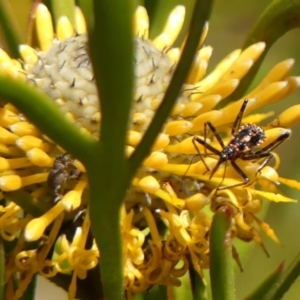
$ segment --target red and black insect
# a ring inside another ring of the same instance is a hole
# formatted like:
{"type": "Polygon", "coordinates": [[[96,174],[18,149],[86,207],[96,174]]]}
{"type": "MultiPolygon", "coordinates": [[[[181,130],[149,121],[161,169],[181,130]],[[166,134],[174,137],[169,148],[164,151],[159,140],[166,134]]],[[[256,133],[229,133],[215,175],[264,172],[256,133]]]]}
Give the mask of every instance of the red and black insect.
{"type": "Polygon", "coordinates": [[[231,132],[232,138],[226,146],[220,134],[211,122],[207,121],[204,126],[204,139],[195,136],[192,141],[197,152],[208,172],[210,168],[205,161],[204,157],[209,156],[219,156],[218,160],[211,172],[209,179],[211,179],[220,166],[222,164],[230,161],[232,166],[239,175],[243,178],[243,182],[227,186],[218,186],[217,191],[249,184],[250,180],[248,176],[237,163],[237,159],[248,161],[262,159],[264,158],[257,171],[257,174],[271,160],[273,156],[271,151],[275,149],[291,135],[291,131],[287,130],[272,142],[261,149],[255,148],[265,141],[266,136],[262,128],[252,123],[248,123],[241,125],[241,122],[248,103],[248,99],[245,99],[235,120],[231,132]],[[209,128],[222,148],[222,150],[218,150],[206,141],[207,127],[209,128]],[[205,153],[201,154],[197,146],[197,143],[203,145],[205,149],[205,153]],[[206,150],[208,150],[212,153],[207,153],[206,150]]]}

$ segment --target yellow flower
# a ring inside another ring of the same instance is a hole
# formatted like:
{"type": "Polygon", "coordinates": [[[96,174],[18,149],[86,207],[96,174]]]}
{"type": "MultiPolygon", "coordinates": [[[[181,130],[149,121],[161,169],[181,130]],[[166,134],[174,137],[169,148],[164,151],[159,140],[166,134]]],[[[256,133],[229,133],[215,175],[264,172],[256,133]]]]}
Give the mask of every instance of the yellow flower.
{"type": "MultiPolygon", "coordinates": [[[[156,284],[179,286],[181,277],[188,271],[190,257],[193,266],[199,274],[208,267],[209,255],[209,244],[208,237],[213,213],[221,206],[230,207],[233,216],[232,235],[246,241],[254,240],[264,248],[258,228],[279,243],[274,231],[256,216],[262,205],[262,197],[271,201],[291,202],[296,201],[281,194],[276,185],[282,183],[299,189],[299,182],[279,177],[276,171],[281,160],[275,153],[275,166],[260,168],[264,158],[238,159],[236,163],[249,180],[248,186],[243,184],[245,180],[234,164],[225,160],[212,175],[207,168],[214,169],[219,159],[219,155],[205,155],[213,146],[216,150],[215,154],[222,150],[216,134],[204,132],[208,120],[222,134],[225,146],[230,142],[232,125],[245,103],[245,116],[242,124],[259,124],[273,113],[248,115],[253,111],[268,104],[281,100],[294,91],[300,84],[298,77],[287,76],[295,61],[289,59],[277,64],[253,91],[221,109],[215,107],[236,89],[240,81],[263,52],[266,45],[262,42],[253,45],[244,50],[235,50],[220,62],[210,74],[205,74],[212,51],[212,46],[201,47],[195,55],[192,69],[170,116],[152,148],[151,154],[146,158],[135,177],[122,210],[122,222],[125,288],[129,296],[133,293],[144,291],[156,284]],[[157,224],[163,224],[166,232],[162,237],[157,224]]],[[[46,277],[54,276],[58,273],[73,274],[68,296],[74,299],[76,292],[76,278],[85,278],[88,270],[96,267],[101,251],[90,238],[90,221],[85,209],[88,205],[88,184],[84,166],[79,161],[64,154],[64,150],[50,140],[27,120],[25,116],[8,102],[0,110],[0,185],[2,197],[9,201],[1,206],[0,231],[5,240],[17,240],[16,246],[7,259],[6,281],[12,285],[14,274],[20,274],[14,299],[21,297],[34,274],[38,273],[46,277]],[[48,207],[45,212],[36,217],[28,215],[17,204],[18,197],[28,197],[48,207]],[[71,238],[67,238],[62,226],[69,218],[78,220],[73,222],[74,232],[71,238]],[[26,242],[38,241],[38,247],[27,251],[26,242]]],[[[23,64],[11,59],[4,51],[0,51],[0,72],[32,84],[46,93],[82,132],[98,138],[101,113],[91,64],[89,58],[85,23],[80,10],[76,8],[76,33],[65,16],[58,21],[55,37],[50,14],[44,5],[39,4],[36,13],[37,32],[40,50],[35,50],[26,45],[20,47],[23,64]]],[[[149,23],[146,10],[139,6],[134,14],[135,76],[135,90],[127,141],[127,155],[131,154],[139,143],[162,99],[173,73],[174,66],[180,57],[181,48],[171,48],[183,24],[185,10],[182,6],[177,6],[171,14],[162,33],[152,41],[148,37],[149,23]]],[[[289,108],[268,125],[261,127],[264,131],[263,136],[256,144],[261,149],[277,141],[278,137],[289,137],[289,128],[298,122],[298,116],[289,108]]],[[[205,33],[201,38],[203,42],[208,29],[206,24],[205,33]]]]}

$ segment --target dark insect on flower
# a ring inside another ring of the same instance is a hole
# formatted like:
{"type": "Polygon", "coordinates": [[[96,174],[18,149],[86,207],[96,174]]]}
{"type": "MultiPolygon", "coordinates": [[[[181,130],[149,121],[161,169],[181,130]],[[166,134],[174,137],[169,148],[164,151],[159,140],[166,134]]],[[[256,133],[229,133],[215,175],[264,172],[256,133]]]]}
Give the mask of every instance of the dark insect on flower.
{"type": "Polygon", "coordinates": [[[242,119],[249,99],[245,99],[235,120],[231,132],[232,138],[226,146],[221,136],[214,126],[210,121],[207,121],[204,126],[204,139],[195,136],[192,141],[197,152],[208,172],[210,168],[203,157],[215,155],[220,157],[211,172],[209,179],[211,179],[222,163],[226,163],[230,161],[232,166],[239,175],[243,178],[243,182],[227,186],[219,186],[216,190],[223,190],[248,184],[250,180],[248,176],[236,162],[237,159],[241,159],[246,161],[264,159],[261,163],[256,173],[260,172],[273,157],[272,151],[288,138],[289,138],[292,132],[288,129],[272,142],[261,149],[255,150],[257,146],[264,142],[266,138],[264,131],[261,127],[251,123],[241,124],[242,119]],[[206,141],[207,125],[222,148],[221,152],[206,141]],[[203,145],[205,150],[204,154],[200,153],[197,143],[203,145]],[[206,153],[207,149],[212,153],[206,153]]]}
{"type": "Polygon", "coordinates": [[[64,153],[65,154],[60,154],[56,157],[54,162],[53,167],[50,171],[48,176],[47,181],[48,186],[55,197],[53,201],[55,203],[61,199],[63,195],[63,193],[67,179],[78,179],[81,173],[78,169],[75,169],[69,172],[68,170],[69,166],[71,166],[74,160],[72,159],[71,158],[68,154],[64,153]]]}

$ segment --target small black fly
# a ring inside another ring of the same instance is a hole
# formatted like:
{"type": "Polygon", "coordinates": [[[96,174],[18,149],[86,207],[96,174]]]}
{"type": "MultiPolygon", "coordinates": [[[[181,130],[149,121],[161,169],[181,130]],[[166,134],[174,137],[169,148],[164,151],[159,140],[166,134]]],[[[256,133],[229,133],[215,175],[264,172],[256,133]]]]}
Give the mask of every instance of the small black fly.
{"type": "Polygon", "coordinates": [[[266,136],[264,130],[260,127],[252,123],[248,123],[241,125],[241,122],[248,103],[248,99],[245,99],[235,120],[231,132],[232,138],[226,146],[221,136],[221,135],[210,121],[205,122],[204,127],[204,139],[195,136],[192,141],[197,152],[208,172],[210,168],[205,161],[204,157],[211,155],[215,155],[219,157],[218,161],[212,170],[209,178],[210,180],[220,166],[222,164],[230,161],[232,166],[239,175],[243,178],[243,182],[227,186],[219,186],[216,190],[222,190],[236,187],[246,185],[251,181],[248,176],[236,162],[237,158],[245,161],[256,160],[264,158],[256,173],[260,172],[273,157],[272,151],[288,138],[289,138],[292,132],[288,129],[272,142],[264,147],[255,151],[255,148],[266,140],[266,136]],[[209,144],[206,139],[207,126],[209,128],[222,148],[221,151],[209,144]],[[203,145],[205,149],[205,154],[201,154],[196,143],[203,145]],[[206,153],[208,149],[211,153],[206,153]]]}

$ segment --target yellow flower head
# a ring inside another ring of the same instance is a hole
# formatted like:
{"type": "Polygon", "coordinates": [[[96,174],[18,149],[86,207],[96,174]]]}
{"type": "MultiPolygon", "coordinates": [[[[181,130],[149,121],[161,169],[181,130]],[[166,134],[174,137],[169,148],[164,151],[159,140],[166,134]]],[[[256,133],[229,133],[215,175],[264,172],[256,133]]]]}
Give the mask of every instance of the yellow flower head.
{"type": "MultiPolygon", "coordinates": [[[[282,195],[277,187],[280,182],[299,189],[297,182],[279,177],[276,171],[280,163],[279,157],[274,153],[273,167],[268,165],[273,150],[290,135],[290,127],[300,120],[291,107],[266,126],[258,125],[273,113],[248,115],[257,109],[285,98],[299,86],[299,77],[287,76],[295,61],[289,59],[277,64],[254,90],[240,99],[219,109],[219,104],[236,89],[240,81],[264,51],[265,45],[262,41],[242,50],[235,50],[222,60],[209,75],[205,75],[212,50],[212,46],[202,46],[195,55],[193,66],[171,113],[148,156],[134,178],[122,210],[122,223],[125,288],[129,294],[144,291],[157,284],[177,286],[191,263],[200,275],[209,265],[209,233],[213,214],[220,206],[228,206],[232,211],[232,235],[245,241],[256,240],[263,248],[259,228],[277,242],[277,237],[270,227],[256,216],[262,205],[262,198],[277,202],[294,200],[282,195]],[[158,224],[164,227],[164,235],[159,231],[158,224]]],[[[89,190],[84,165],[68,155],[27,120],[25,116],[8,102],[0,110],[0,186],[3,200],[0,219],[0,233],[5,240],[13,240],[18,237],[16,245],[8,257],[6,277],[6,282],[12,282],[15,274],[19,274],[19,288],[13,297],[20,298],[35,272],[49,278],[59,273],[73,275],[68,295],[73,298],[76,292],[76,278],[86,278],[88,270],[97,266],[101,250],[97,248],[91,236],[88,209],[89,190]],[[32,199],[45,208],[32,217],[18,205],[18,199],[24,197],[32,199]],[[71,218],[74,231],[70,239],[63,227],[71,218]],[[25,243],[38,241],[36,248],[28,250],[25,243]]],[[[68,119],[86,134],[98,138],[101,115],[97,90],[89,57],[85,23],[80,10],[76,8],[76,29],[72,27],[67,18],[63,17],[58,21],[55,36],[50,14],[44,5],[39,4],[36,11],[37,34],[40,45],[37,50],[25,45],[20,47],[23,64],[11,59],[4,51],[0,51],[0,68],[1,72],[32,85],[46,93],[58,106],[68,119]]],[[[134,14],[135,76],[134,96],[127,140],[127,156],[131,155],[151,121],[162,100],[182,51],[172,46],[183,24],[185,9],[179,5],[172,12],[162,33],[152,41],[148,37],[149,23],[146,10],[139,6],[134,14]]],[[[208,28],[206,24],[200,45],[205,38],[208,28]]]]}

